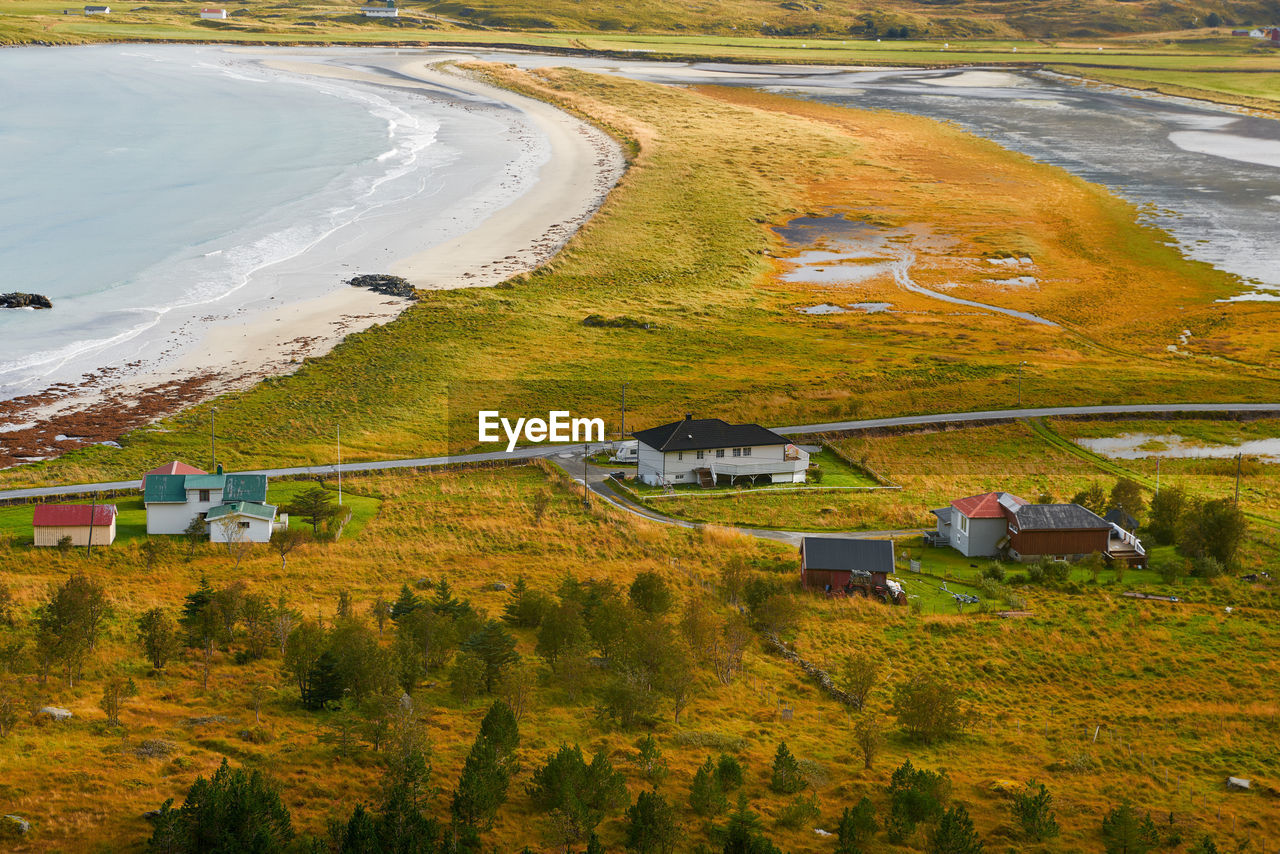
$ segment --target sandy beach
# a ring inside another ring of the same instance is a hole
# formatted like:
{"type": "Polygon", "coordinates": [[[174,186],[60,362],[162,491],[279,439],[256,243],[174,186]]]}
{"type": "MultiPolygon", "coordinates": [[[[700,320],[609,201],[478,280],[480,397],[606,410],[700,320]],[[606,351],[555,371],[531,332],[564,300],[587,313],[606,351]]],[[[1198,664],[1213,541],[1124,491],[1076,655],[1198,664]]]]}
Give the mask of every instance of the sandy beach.
{"type": "MultiPolygon", "coordinates": [[[[88,444],[112,440],[136,427],[217,394],[246,387],[264,377],[293,371],[302,359],[324,354],[349,334],[393,319],[412,303],[342,284],[354,272],[388,272],[403,276],[421,290],[491,286],[547,262],[602,203],[626,167],[620,147],[603,132],[547,104],[487,85],[449,66],[427,64],[441,57],[397,52],[367,53],[238,49],[235,56],[281,73],[404,91],[477,114],[518,117],[510,132],[526,156],[506,164],[509,174],[496,175],[482,168],[446,170],[447,185],[431,189],[435,194],[462,193],[463,203],[444,217],[374,214],[273,271],[278,286],[265,298],[213,306],[199,319],[188,318],[171,332],[165,350],[152,362],[118,366],[0,405],[0,466],[52,456],[88,444]]],[[[456,140],[455,145],[483,146],[484,140],[456,140]]]]}

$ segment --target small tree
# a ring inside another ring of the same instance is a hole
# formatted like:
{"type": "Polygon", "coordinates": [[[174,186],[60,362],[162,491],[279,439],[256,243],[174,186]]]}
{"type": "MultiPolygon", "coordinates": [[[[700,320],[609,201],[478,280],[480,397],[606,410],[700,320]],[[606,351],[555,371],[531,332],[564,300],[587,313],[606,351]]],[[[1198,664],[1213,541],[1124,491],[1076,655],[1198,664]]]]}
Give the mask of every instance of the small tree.
{"type": "Polygon", "coordinates": [[[171,657],[181,649],[181,643],[176,622],[164,609],[157,607],[144,612],[137,621],[138,642],[154,671],[163,671],[171,657]]]}
{"type": "Polygon", "coordinates": [[[294,500],[285,508],[290,515],[296,515],[312,526],[313,536],[318,536],[320,526],[335,516],[337,511],[334,501],[333,494],[321,486],[317,485],[309,488],[295,496],[294,500]]]}
{"type": "Polygon", "coordinates": [[[668,768],[656,739],[651,734],[647,734],[637,743],[638,751],[635,763],[642,777],[655,786],[667,776],[668,768]]]}
{"type": "Polygon", "coordinates": [[[554,670],[560,658],[577,650],[586,649],[591,641],[580,608],[576,602],[568,601],[551,607],[545,612],[538,628],[535,650],[554,670]]]}
{"type": "Polygon", "coordinates": [[[950,782],[945,772],[934,772],[915,768],[908,759],[892,773],[890,784],[890,812],[886,828],[891,841],[901,845],[914,833],[919,823],[934,820],[941,816],[950,793],[950,782]]]}
{"type": "Polygon", "coordinates": [[[1108,498],[1108,494],[1100,483],[1094,482],[1085,489],[1075,494],[1072,498],[1070,503],[1082,506],[1099,515],[1106,513],[1108,498]]]}
{"type": "Polygon", "coordinates": [[[302,529],[285,527],[273,530],[270,541],[271,548],[280,558],[282,572],[286,571],[288,555],[308,540],[306,532],[302,529]]]}
{"type": "Polygon", "coordinates": [[[187,560],[189,561],[193,558],[196,548],[209,540],[208,524],[198,515],[192,518],[183,532],[183,536],[188,545],[187,560]]]}
{"type": "Polygon", "coordinates": [[[108,726],[116,727],[120,725],[119,717],[122,709],[126,702],[137,695],[137,688],[132,679],[127,677],[116,676],[108,679],[104,684],[103,692],[98,704],[106,715],[108,726]]]}
{"type": "Polygon", "coordinates": [[[533,699],[538,679],[537,674],[533,667],[521,662],[507,668],[498,681],[496,692],[498,696],[510,709],[516,721],[521,720],[533,699]]]}
{"type": "Polygon", "coordinates": [[[1141,486],[1135,481],[1130,478],[1119,478],[1111,491],[1107,504],[1107,510],[1116,509],[1122,510],[1137,520],[1142,517],[1146,504],[1141,486]]]}
{"type": "Polygon", "coordinates": [[[1058,836],[1060,831],[1052,809],[1052,797],[1044,784],[1038,784],[1033,780],[1028,782],[1024,791],[1013,796],[1012,809],[1025,836],[1030,840],[1038,842],[1058,836]]]}
{"type": "Polygon", "coordinates": [[[100,628],[108,611],[104,588],[80,571],[70,576],[62,585],[51,588],[48,600],[36,610],[35,621],[37,651],[41,660],[41,676],[42,682],[52,664],[59,663],[63,665],[69,687],[73,686],[80,677],[85,661],[95,648],[100,628]]]}
{"type": "Polygon", "coordinates": [[[854,739],[857,746],[862,755],[865,769],[871,771],[875,760],[884,744],[884,720],[879,716],[867,712],[860,716],[854,728],[854,739]]]}
{"type": "Polygon", "coordinates": [[[695,813],[702,816],[712,816],[722,814],[727,807],[728,803],[716,773],[712,759],[709,756],[705,763],[696,771],[691,785],[689,803],[695,813]]]}
{"type": "Polygon", "coordinates": [[[1120,805],[1110,810],[1103,820],[1101,832],[1107,854],[1144,854],[1159,845],[1159,834],[1149,815],[1141,820],[1131,805],[1123,801],[1120,805]]]}
{"type": "Polygon", "coordinates": [[[656,572],[646,571],[638,574],[630,586],[628,593],[632,604],[641,611],[652,616],[665,613],[670,609],[673,602],[673,594],[664,579],[656,572]]]}
{"type": "Polygon", "coordinates": [[[519,575],[508,593],[508,599],[503,608],[502,620],[512,626],[523,628],[535,628],[539,626],[546,612],[551,606],[546,596],[538,591],[530,590],[523,575],[519,575]]]}
{"type": "Polygon", "coordinates": [[[169,550],[169,544],[166,539],[152,537],[145,540],[139,547],[139,551],[143,558],[146,570],[150,572],[162,560],[169,550]]]}
{"type": "Polygon", "coordinates": [[[789,749],[784,741],[778,745],[773,763],[771,777],[769,786],[772,791],[782,794],[793,794],[802,790],[806,786],[806,781],[798,761],[789,749]]]}
{"type": "Polygon", "coordinates": [[[625,846],[627,850],[636,854],[672,854],[679,839],[679,829],[675,821],[674,809],[656,790],[640,793],[634,805],[627,810],[627,819],[625,831],[625,846]]]}
{"type": "Polygon", "coordinates": [[[1219,849],[1210,836],[1204,834],[1199,841],[1188,850],[1188,854],[1219,854],[1219,849]]]}
{"type": "Polygon", "coordinates": [[[874,806],[868,797],[863,796],[855,807],[844,809],[837,827],[837,839],[836,854],[860,854],[862,845],[873,837],[878,829],[874,806]]]}
{"type": "Polygon", "coordinates": [[[1187,505],[1187,495],[1181,487],[1170,486],[1162,489],[1152,498],[1147,524],[1147,528],[1156,542],[1163,545],[1175,543],[1178,539],[1187,505]]]}
{"type": "Polygon", "coordinates": [[[1193,557],[1211,557],[1227,568],[1235,564],[1239,549],[1245,538],[1248,526],[1247,520],[1240,508],[1230,498],[1198,502],[1184,514],[1182,528],[1177,540],[1179,548],[1184,553],[1193,557]]]}
{"type": "Polygon", "coordinates": [[[926,743],[931,743],[953,737],[960,732],[964,721],[957,690],[951,685],[940,678],[932,675],[921,674],[898,686],[894,694],[892,710],[899,723],[912,739],[926,743]]]}
{"type": "Polygon", "coordinates": [[[972,821],[965,807],[961,805],[955,805],[944,813],[937,826],[930,835],[927,854],[981,854],[983,846],[977,835],[972,821]]]}
{"type": "Polygon", "coordinates": [[[484,669],[483,679],[485,692],[492,693],[507,668],[519,661],[519,654],[515,651],[516,641],[501,623],[491,619],[462,644],[462,649],[473,655],[482,662],[484,669]]]}
{"type": "Polygon", "coordinates": [[[495,745],[481,734],[477,738],[465,762],[451,805],[451,812],[456,822],[487,831],[492,825],[498,810],[506,800],[509,777],[506,767],[499,759],[495,745]]]}
{"type": "Polygon", "coordinates": [[[449,685],[451,693],[461,702],[470,702],[485,690],[485,669],[484,662],[477,656],[469,652],[461,652],[455,657],[453,665],[449,672],[449,685]]]}
{"type": "Polygon", "coordinates": [[[852,706],[861,711],[865,706],[866,702],[879,678],[880,672],[879,658],[871,653],[864,651],[854,653],[845,660],[841,670],[842,677],[840,686],[846,693],[852,706]]]}

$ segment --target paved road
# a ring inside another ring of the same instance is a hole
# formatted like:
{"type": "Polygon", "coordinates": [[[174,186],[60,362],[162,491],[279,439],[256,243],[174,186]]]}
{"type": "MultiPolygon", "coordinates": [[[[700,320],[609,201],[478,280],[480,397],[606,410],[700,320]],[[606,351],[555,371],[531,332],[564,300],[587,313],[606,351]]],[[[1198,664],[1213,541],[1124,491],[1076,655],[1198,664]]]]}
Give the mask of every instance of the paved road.
{"type": "MultiPolygon", "coordinates": [[[[1158,404],[1025,408],[853,420],[772,428],[781,435],[801,435],[821,433],[849,432],[894,427],[1016,420],[1037,417],[1198,413],[1280,413],[1280,403],[1211,403],[1207,404],[1158,404]]],[[[580,445],[543,445],[520,448],[510,453],[502,452],[390,460],[359,463],[343,463],[343,473],[437,466],[459,463],[528,459],[561,455],[581,457],[585,446],[580,445]]],[[[36,499],[50,497],[71,497],[100,492],[141,488],[139,480],[0,491],[0,501],[36,499]]],[[[258,469],[252,472],[276,477],[305,476],[335,476],[338,468],[333,465],[258,469]]]]}

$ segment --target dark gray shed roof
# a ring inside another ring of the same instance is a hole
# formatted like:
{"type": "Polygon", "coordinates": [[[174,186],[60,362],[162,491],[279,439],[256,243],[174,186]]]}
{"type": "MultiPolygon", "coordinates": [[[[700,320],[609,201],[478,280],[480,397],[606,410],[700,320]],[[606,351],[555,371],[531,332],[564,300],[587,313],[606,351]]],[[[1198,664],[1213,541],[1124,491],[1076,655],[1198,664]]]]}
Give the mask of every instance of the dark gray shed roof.
{"type": "Polygon", "coordinates": [[[942,508],[937,508],[930,511],[933,515],[938,517],[944,524],[951,524],[953,509],[950,505],[942,508]]]}
{"type": "Polygon", "coordinates": [[[720,419],[695,419],[687,416],[684,420],[636,432],[632,435],[640,442],[661,451],[701,450],[736,447],[784,445],[789,443],[788,439],[763,427],[753,424],[730,424],[720,419]]]}
{"type": "Polygon", "coordinates": [[[809,569],[845,571],[856,570],[891,573],[894,569],[893,544],[891,540],[882,540],[836,537],[804,537],[802,543],[805,567],[809,569]]]}
{"type": "Polygon", "coordinates": [[[1110,524],[1093,512],[1077,504],[1030,504],[1019,507],[1014,513],[1017,527],[1020,531],[1037,530],[1071,530],[1110,529],[1110,524]]]}

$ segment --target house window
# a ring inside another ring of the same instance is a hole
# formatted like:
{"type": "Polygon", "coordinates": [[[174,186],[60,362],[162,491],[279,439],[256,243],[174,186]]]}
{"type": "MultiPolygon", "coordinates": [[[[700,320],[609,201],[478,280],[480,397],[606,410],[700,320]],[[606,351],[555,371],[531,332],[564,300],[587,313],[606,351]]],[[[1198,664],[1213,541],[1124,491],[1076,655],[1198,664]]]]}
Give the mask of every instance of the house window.
{"type": "Polygon", "coordinates": [[[683,452],[681,452],[683,451],[677,452],[677,460],[682,462],[683,458],[683,452]]]}
{"type": "Polygon", "coordinates": [[[742,456],[752,456],[752,448],[747,447],[742,449],[742,456]]]}
{"type": "Polygon", "coordinates": [[[242,529],[248,529],[251,527],[251,523],[247,521],[240,521],[238,526],[242,529]]]}
{"type": "Polygon", "coordinates": [[[717,458],[724,458],[725,453],[724,449],[718,449],[714,452],[717,458]]]}
{"type": "Polygon", "coordinates": [[[966,534],[968,533],[968,518],[960,513],[959,518],[959,529],[961,533],[966,534]]]}
{"type": "Polygon", "coordinates": [[[701,460],[704,458],[704,451],[700,450],[696,452],[696,459],[701,460]]]}
{"type": "Polygon", "coordinates": [[[206,489],[198,490],[198,500],[201,502],[209,502],[211,498],[210,490],[206,489]]]}
{"type": "Polygon", "coordinates": [[[734,448],[731,454],[735,457],[739,457],[742,456],[742,448],[734,448]]]}

